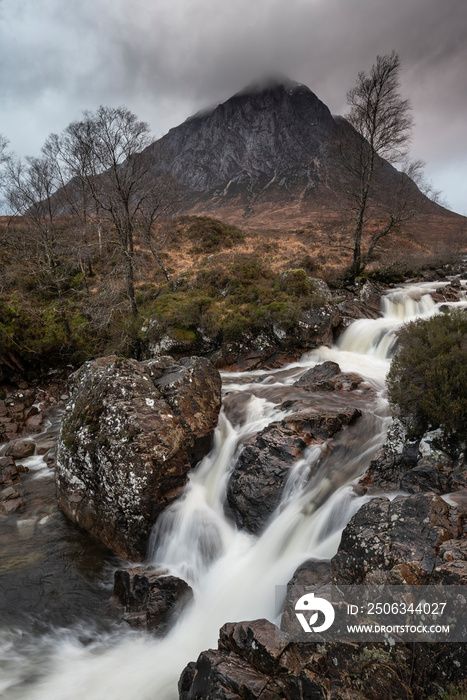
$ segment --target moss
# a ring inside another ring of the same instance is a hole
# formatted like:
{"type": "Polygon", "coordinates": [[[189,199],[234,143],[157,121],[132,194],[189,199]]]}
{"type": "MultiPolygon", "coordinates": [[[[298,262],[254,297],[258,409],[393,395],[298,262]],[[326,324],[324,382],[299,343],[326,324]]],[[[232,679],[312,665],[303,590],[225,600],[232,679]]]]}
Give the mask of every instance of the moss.
{"type": "Polygon", "coordinates": [[[170,329],[170,336],[175,340],[179,342],[186,343],[191,343],[191,344],[196,342],[196,334],[194,331],[184,328],[180,328],[176,327],[170,329]]]}

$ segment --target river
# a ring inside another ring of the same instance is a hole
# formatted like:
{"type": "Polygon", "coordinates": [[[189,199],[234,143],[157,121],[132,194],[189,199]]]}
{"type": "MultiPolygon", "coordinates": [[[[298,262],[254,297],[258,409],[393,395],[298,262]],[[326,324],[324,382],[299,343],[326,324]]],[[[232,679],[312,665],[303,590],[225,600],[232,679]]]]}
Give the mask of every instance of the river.
{"type": "MultiPolygon", "coordinates": [[[[192,473],[183,497],[164,513],[152,531],[148,562],[166,566],[173,574],[185,579],[194,589],[194,601],[164,640],[117,625],[106,614],[107,601],[111,593],[113,571],[123,564],[66,520],[55,505],[51,470],[36,457],[29,458],[31,470],[24,480],[29,514],[0,523],[2,553],[0,559],[0,695],[7,700],[172,700],[178,699],[177,683],[182,669],[204,649],[217,646],[218,630],[225,622],[262,618],[277,621],[275,586],[287,583],[298,565],[309,558],[328,559],[336,553],[343,528],[368,496],[355,496],[351,485],[362,475],[385,438],[390,418],[384,383],[396,342],[396,332],[405,321],[440,312],[429,293],[443,283],[428,283],[391,290],[382,300],[383,318],[353,322],[332,348],[322,347],[303,356],[300,361],[277,370],[222,374],[224,399],[212,450],[192,473]],[[225,489],[241,442],[272,422],[288,415],[280,404],[295,397],[293,383],[310,367],[328,360],[336,361],[343,371],[361,373],[373,392],[310,394],[310,407],[332,410],[351,404],[362,409],[363,417],[342,434],[330,452],[313,446],[292,470],[279,506],[259,538],[238,530],[224,514],[225,489]],[[319,460],[318,470],[309,480],[310,466],[319,460]]],[[[52,433],[57,430],[57,417],[47,429],[52,433]]]]}

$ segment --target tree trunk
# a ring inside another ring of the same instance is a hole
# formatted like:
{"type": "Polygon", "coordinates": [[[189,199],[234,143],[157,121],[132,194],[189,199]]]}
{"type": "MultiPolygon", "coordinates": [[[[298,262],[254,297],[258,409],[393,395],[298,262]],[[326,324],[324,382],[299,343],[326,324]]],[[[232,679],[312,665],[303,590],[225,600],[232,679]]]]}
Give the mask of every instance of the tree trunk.
{"type": "Polygon", "coordinates": [[[131,312],[134,317],[138,316],[138,311],[136,299],[135,295],[134,278],[134,267],[133,256],[132,251],[125,251],[126,280],[127,284],[127,294],[130,304],[131,312]]]}

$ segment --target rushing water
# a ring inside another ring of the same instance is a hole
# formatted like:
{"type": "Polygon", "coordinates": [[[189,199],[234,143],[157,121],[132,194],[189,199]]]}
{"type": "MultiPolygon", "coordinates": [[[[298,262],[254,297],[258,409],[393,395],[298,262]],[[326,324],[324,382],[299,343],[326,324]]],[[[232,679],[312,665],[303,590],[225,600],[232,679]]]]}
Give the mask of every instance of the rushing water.
{"type": "MultiPolygon", "coordinates": [[[[37,700],[124,700],[166,700],[178,698],[177,680],[186,663],[196,659],[201,650],[217,645],[218,630],[225,622],[261,618],[276,619],[275,586],[287,583],[297,566],[308,558],[330,558],[337,550],[343,528],[367,497],[356,497],[351,484],[362,475],[384,438],[390,418],[384,394],[384,379],[396,344],[396,332],[406,320],[439,312],[429,293],[437,285],[427,284],[393,290],[383,300],[383,319],[354,321],[333,348],[322,347],[281,370],[223,374],[224,406],[220,416],[212,451],[193,472],[183,497],[164,513],[154,528],[150,543],[150,562],[165,565],[172,573],[186,579],[195,591],[194,601],[163,640],[108,623],[106,627],[92,609],[91,583],[97,588],[96,600],[101,600],[111,584],[111,560],[107,559],[93,577],[80,578],[71,566],[79,585],[87,587],[81,615],[74,615],[72,622],[53,612],[58,606],[41,597],[41,610],[34,615],[30,610],[13,625],[9,617],[0,628],[0,692],[6,699],[37,700]],[[312,447],[291,471],[280,505],[259,538],[239,530],[224,516],[224,501],[229,475],[242,442],[269,424],[288,415],[279,405],[298,394],[293,384],[306,370],[325,360],[337,361],[343,371],[358,371],[374,389],[370,397],[357,391],[344,395],[309,394],[310,407],[335,410],[351,403],[363,409],[364,416],[335,440],[331,451],[324,446],[312,447]],[[310,467],[319,462],[314,478],[309,479],[310,467]]],[[[54,509],[59,534],[42,545],[45,550],[40,568],[34,567],[36,585],[43,588],[47,573],[54,570],[54,551],[67,541],[63,528],[70,528],[54,509]]],[[[62,606],[67,609],[74,598],[66,586],[62,606]]],[[[80,555],[91,542],[80,534],[80,555]]],[[[10,606],[15,607],[14,596],[9,596],[10,606]]]]}

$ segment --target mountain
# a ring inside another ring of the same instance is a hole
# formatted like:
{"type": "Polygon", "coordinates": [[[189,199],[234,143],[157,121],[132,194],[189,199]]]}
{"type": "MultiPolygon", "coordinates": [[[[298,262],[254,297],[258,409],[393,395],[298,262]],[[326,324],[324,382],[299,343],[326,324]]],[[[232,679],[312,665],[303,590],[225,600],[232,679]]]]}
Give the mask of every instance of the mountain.
{"type": "MultiPolygon", "coordinates": [[[[314,219],[342,217],[347,206],[342,196],[342,183],[339,175],[340,167],[336,154],[336,138],[356,133],[343,117],[333,116],[327,106],[305,85],[280,77],[274,77],[262,82],[251,84],[218,106],[195,114],[149,147],[147,151],[153,161],[154,174],[177,192],[178,210],[184,213],[207,213],[232,222],[254,227],[299,225],[314,219]]],[[[403,176],[388,163],[382,162],[378,172],[375,190],[385,199],[395,190],[403,176]]],[[[444,218],[455,215],[432,203],[419,193],[424,202],[425,212],[432,216],[444,218]]]]}

